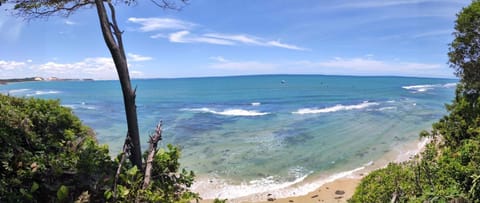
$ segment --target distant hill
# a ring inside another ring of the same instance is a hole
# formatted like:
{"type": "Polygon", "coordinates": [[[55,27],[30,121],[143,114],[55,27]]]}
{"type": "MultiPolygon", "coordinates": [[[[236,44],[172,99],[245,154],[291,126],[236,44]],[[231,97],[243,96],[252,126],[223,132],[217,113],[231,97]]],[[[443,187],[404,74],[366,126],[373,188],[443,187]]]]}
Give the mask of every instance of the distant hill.
{"type": "Polygon", "coordinates": [[[0,84],[4,84],[18,82],[22,82],[39,81],[93,81],[93,79],[65,79],[53,77],[49,78],[35,77],[28,77],[26,78],[22,78],[4,79],[0,79],[0,84]]]}

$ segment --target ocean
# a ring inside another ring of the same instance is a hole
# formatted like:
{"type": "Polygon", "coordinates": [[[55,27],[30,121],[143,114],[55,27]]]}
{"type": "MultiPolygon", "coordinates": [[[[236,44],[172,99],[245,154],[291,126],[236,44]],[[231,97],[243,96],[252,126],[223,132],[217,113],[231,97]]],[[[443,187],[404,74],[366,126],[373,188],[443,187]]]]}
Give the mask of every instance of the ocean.
{"type": "MultiPolygon", "coordinates": [[[[309,75],[263,75],[259,76],[246,76],[170,79],[142,79],[131,81],[137,87],[137,106],[142,145],[146,149],[148,135],[152,134],[157,123],[163,121],[164,130],[162,147],[169,143],[180,146],[182,150],[181,165],[195,172],[198,178],[193,190],[201,192],[203,198],[235,198],[265,192],[281,191],[294,185],[299,193],[306,193],[312,187],[300,187],[304,183],[338,176],[372,163],[387,153],[397,150],[400,155],[399,146],[418,141],[419,131],[431,129],[431,124],[447,113],[443,105],[453,99],[457,80],[449,79],[398,77],[365,77],[309,75]]],[[[23,97],[34,97],[60,100],[63,106],[71,108],[85,124],[94,129],[101,144],[108,144],[113,156],[121,150],[126,133],[126,124],[119,81],[51,81],[15,83],[0,86],[0,93],[23,97]]]]}

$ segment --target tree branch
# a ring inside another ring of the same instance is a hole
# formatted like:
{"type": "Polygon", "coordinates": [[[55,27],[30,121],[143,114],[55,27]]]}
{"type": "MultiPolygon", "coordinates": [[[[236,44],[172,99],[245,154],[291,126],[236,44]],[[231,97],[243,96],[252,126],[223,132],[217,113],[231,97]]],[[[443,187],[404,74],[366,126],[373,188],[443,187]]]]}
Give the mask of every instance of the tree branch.
{"type": "Polygon", "coordinates": [[[122,37],[123,32],[119,30],[118,24],[116,19],[116,15],[114,6],[111,2],[111,0],[108,0],[107,2],[111,13],[111,17],[112,23],[111,21],[111,26],[114,32],[115,37],[120,50],[123,58],[126,60],[122,37]]]}
{"type": "MultiPolygon", "coordinates": [[[[166,9],[176,10],[178,11],[182,9],[183,7],[184,6],[179,6],[172,1],[168,0],[149,0],[157,6],[161,8],[166,9]]],[[[190,0],[180,0],[184,5],[188,4],[188,1],[190,0]]]]}
{"type": "Polygon", "coordinates": [[[85,6],[89,5],[93,5],[94,1],[92,0],[64,0],[56,1],[54,4],[49,1],[42,1],[39,0],[35,1],[27,1],[22,2],[16,1],[15,3],[14,9],[19,11],[16,15],[24,17],[27,19],[39,18],[44,17],[48,17],[53,15],[68,16],[77,10],[85,6]]]}
{"type": "Polygon", "coordinates": [[[121,152],[121,159],[118,165],[118,167],[115,176],[113,188],[113,198],[114,203],[117,197],[117,185],[118,179],[122,169],[122,166],[126,158],[126,154],[128,153],[130,144],[129,145],[130,139],[130,135],[129,137],[128,132],[124,143],[122,154],[121,152]]]}
{"type": "Polygon", "coordinates": [[[144,180],[143,184],[142,189],[146,189],[149,186],[151,178],[152,163],[157,150],[157,146],[158,142],[162,140],[162,132],[161,128],[162,126],[162,122],[160,121],[156,128],[154,136],[150,136],[148,154],[146,163],[144,180]]]}

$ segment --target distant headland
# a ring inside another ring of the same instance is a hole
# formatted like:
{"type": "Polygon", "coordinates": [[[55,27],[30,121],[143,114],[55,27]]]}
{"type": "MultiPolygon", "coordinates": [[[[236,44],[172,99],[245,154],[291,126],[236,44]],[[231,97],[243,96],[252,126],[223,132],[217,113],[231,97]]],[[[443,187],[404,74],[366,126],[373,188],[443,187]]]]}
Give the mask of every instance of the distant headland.
{"type": "Polygon", "coordinates": [[[23,82],[40,81],[93,81],[93,79],[85,78],[87,79],[69,79],[53,77],[46,78],[40,77],[27,77],[25,78],[20,78],[4,79],[0,79],[0,85],[3,84],[18,82],[23,82]]]}

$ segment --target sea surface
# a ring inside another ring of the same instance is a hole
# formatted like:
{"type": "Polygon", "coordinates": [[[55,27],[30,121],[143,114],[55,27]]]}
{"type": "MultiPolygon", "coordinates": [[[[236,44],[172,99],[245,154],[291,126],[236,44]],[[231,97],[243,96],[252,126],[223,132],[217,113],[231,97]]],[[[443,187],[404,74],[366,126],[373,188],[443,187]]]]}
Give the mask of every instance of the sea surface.
{"type": "MultiPolygon", "coordinates": [[[[134,80],[133,84],[137,87],[137,105],[143,150],[147,145],[147,139],[159,121],[163,121],[164,130],[162,147],[169,143],[182,147],[182,166],[197,173],[198,178],[194,188],[206,198],[234,198],[274,190],[280,190],[305,181],[325,176],[334,177],[370,163],[403,144],[417,141],[419,131],[431,129],[431,124],[446,114],[444,104],[452,101],[457,80],[446,79],[396,77],[369,77],[302,75],[266,75],[258,76],[134,80]]],[[[100,143],[109,145],[112,156],[120,152],[126,133],[125,115],[119,81],[52,81],[15,83],[0,86],[0,93],[23,97],[34,97],[60,100],[63,106],[71,108],[85,124],[94,128],[100,143]]]]}

